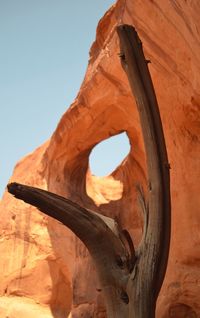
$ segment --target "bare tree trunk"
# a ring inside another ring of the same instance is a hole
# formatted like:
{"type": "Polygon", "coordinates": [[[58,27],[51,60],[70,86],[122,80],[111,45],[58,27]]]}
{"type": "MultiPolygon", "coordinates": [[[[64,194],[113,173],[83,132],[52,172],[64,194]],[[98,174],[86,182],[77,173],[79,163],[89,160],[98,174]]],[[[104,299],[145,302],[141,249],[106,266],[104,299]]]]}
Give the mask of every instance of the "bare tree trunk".
{"type": "Polygon", "coordinates": [[[146,201],[141,192],[137,193],[142,200],[144,216],[144,224],[143,237],[139,246],[135,253],[133,248],[131,253],[127,249],[121,234],[118,230],[117,224],[111,219],[85,209],[73,202],[50,192],[15,183],[8,185],[8,191],[20,199],[39,208],[43,212],[63,223],[79,237],[87,247],[94,261],[105,298],[108,318],[155,318],[156,301],[163,281],[166,269],[169,249],[170,235],[170,193],[169,166],[160,116],[151,78],[143,52],[141,42],[134,28],[128,25],[117,26],[121,50],[120,55],[122,65],[127,75],[132,92],[135,97],[141,123],[146,153],[148,173],[148,183],[149,189],[146,201]]]}

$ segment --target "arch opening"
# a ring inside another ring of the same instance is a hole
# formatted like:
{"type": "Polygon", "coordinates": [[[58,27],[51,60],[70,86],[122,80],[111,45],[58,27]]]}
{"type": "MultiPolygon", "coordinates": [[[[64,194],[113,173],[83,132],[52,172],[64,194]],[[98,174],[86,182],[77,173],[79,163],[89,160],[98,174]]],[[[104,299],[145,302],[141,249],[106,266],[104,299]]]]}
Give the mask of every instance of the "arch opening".
{"type": "Polygon", "coordinates": [[[127,135],[124,131],[123,133],[113,136],[101,142],[94,147],[90,155],[89,160],[89,164],[92,175],[99,176],[97,177],[102,177],[110,175],[121,163],[123,161],[130,151],[130,143],[127,135]]]}

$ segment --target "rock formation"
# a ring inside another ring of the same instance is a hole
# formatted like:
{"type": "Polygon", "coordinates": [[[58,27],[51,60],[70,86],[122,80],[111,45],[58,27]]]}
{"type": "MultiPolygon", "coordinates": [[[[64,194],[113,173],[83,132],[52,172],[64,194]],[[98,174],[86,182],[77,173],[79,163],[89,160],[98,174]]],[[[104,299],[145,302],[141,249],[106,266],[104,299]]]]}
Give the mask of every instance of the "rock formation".
{"type": "MultiPolygon", "coordinates": [[[[200,317],[200,252],[199,248],[200,240],[199,230],[200,220],[198,209],[200,205],[199,187],[198,182],[200,177],[199,164],[200,114],[200,59],[198,53],[200,49],[200,3],[196,0],[145,1],[118,0],[99,22],[96,39],[91,48],[89,63],[85,78],[75,101],[63,116],[50,140],[18,163],[10,180],[46,189],[67,197],[85,207],[116,219],[122,228],[127,228],[135,244],[141,239],[142,219],[137,198],[137,185],[145,186],[147,182],[144,152],[138,116],[129,86],[118,57],[119,47],[115,26],[121,23],[131,24],[135,26],[142,40],[146,56],[151,62],[150,69],[160,108],[171,168],[172,218],[172,233],[169,263],[164,284],[157,303],[157,318],[200,317]],[[91,175],[88,163],[90,152],[97,143],[123,131],[127,132],[132,149],[120,166],[109,176],[101,178],[91,175]]],[[[0,295],[0,318],[37,317],[54,317],[59,318],[68,317],[106,317],[103,299],[94,266],[85,247],[71,232],[58,222],[45,216],[34,208],[14,199],[6,192],[1,202],[0,251],[3,256],[0,261],[1,274],[0,295]]]]}

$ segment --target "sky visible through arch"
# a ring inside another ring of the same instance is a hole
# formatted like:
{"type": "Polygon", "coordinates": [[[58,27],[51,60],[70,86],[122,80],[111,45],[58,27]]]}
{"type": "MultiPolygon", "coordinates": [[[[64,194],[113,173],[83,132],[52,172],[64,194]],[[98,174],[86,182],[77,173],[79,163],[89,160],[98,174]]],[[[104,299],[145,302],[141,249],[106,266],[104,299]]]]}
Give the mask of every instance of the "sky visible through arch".
{"type": "Polygon", "coordinates": [[[111,137],[103,141],[95,146],[92,151],[90,155],[89,162],[91,173],[95,175],[100,177],[110,175],[108,174],[112,173],[128,154],[130,150],[130,145],[128,137],[125,132],[111,137]]]}
{"type": "MultiPolygon", "coordinates": [[[[56,0],[4,0],[0,0],[0,37],[1,41],[0,60],[0,85],[1,89],[0,100],[0,125],[1,129],[0,138],[0,147],[1,151],[0,162],[0,197],[1,197],[15,165],[21,158],[31,152],[47,140],[53,133],[62,115],[70,105],[78,92],[86,70],[90,47],[95,38],[96,27],[99,20],[110,6],[116,1],[112,0],[56,0]]],[[[128,152],[127,142],[121,137],[118,146],[124,154],[128,152]]],[[[96,158],[96,166],[100,168],[98,175],[105,175],[101,168],[102,158],[99,154],[96,158]]],[[[112,164],[116,158],[116,153],[108,157],[112,168],[112,164]]]]}

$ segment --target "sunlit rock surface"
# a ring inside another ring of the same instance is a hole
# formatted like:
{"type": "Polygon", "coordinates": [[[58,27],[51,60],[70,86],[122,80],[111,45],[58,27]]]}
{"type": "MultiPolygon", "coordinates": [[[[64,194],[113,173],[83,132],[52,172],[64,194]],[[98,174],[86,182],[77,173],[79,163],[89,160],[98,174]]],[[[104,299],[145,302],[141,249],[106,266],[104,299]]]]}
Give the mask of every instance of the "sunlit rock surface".
{"type": "MultiPolygon", "coordinates": [[[[90,209],[115,218],[121,226],[129,231],[136,245],[140,241],[142,222],[137,196],[137,188],[139,184],[145,189],[146,180],[145,157],[136,107],[118,57],[119,49],[115,26],[121,23],[127,23],[135,26],[143,43],[146,58],[151,60],[150,68],[160,108],[171,168],[172,218],[172,235],[169,262],[165,281],[157,303],[157,318],[167,318],[200,317],[200,197],[199,193],[200,167],[199,153],[200,121],[200,2],[196,0],[143,1],[119,0],[99,22],[96,40],[91,47],[89,63],[85,78],[75,101],[63,116],[50,140],[18,163],[10,180],[47,189],[67,197],[90,209]],[[91,151],[95,145],[104,139],[126,130],[131,144],[131,152],[110,176],[101,178],[91,175],[88,160],[91,151]]],[[[0,245],[0,318],[37,317],[56,318],[77,317],[106,317],[102,295],[94,267],[86,249],[72,233],[59,223],[47,217],[33,208],[15,199],[6,192],[1,202],[0,245]]]]}

